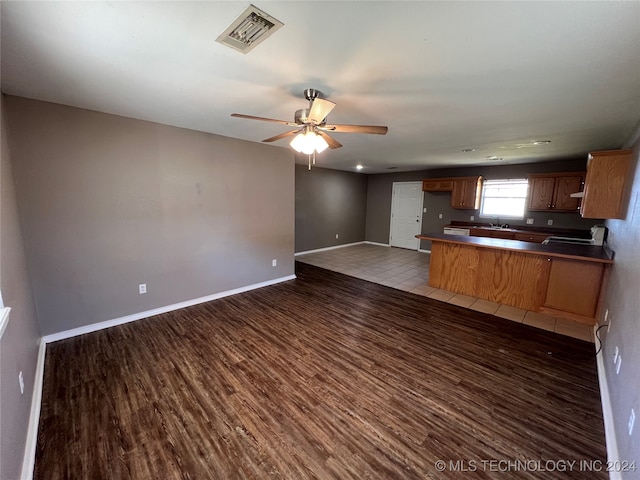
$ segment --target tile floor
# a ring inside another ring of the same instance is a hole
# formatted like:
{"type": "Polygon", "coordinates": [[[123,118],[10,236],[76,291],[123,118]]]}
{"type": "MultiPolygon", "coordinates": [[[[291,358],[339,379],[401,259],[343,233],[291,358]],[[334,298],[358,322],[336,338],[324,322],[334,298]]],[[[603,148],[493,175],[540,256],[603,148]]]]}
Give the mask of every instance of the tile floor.
{"type": "Polygon", "coordinates": [[[295,260],[366,280],[478,311],[495,315],[507,319],[560,334],[594,342],[593,327],[571,321],[513,307],[428,286],[429,254],[405,249],[368,244],[360,244],[340,248],[298,255],[295,260]]]}

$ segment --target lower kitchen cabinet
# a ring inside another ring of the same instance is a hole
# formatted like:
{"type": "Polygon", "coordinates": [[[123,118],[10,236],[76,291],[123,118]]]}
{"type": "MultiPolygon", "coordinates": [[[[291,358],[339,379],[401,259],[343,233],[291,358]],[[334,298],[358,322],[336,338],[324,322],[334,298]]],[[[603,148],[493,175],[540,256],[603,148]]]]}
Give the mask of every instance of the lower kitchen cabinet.
{"type": "Polygon", "coordinates": [[[560,250],[555,254],[544,254],[545,251],[553,252],[555,247],[538,245],[523,248],[520,242],[504,243],[517,246],[503,248],[496,245],[500,240],[469,237],[466,241],[462,236],[459,240],[441,239],[434,234],[418,237],[432,241],[429,277],[430,286],[499,303],[594,325],[598,317],[602,294],[605,288],[608,272],[612,259],[606,255],[598,258],[570,255],[560,250]]]}
{"type": "Polygon", "coordinates": [[[542,242],[551,235],[547,233],[534,233],[516,232],[513,239],[515,240],[522,241],[538,243],[542,243],[542,242]]]}
{"type": "Polygon", "coordinates": [[[587,319],[595,318],[602,285],[605,274],[605,265],[598,263],[577,261],[559,258],[548,258],[548,262],[550,267],[544,304],[541,306],[541,311],[549,314],[567,316],[580,321],[587,319]]]}

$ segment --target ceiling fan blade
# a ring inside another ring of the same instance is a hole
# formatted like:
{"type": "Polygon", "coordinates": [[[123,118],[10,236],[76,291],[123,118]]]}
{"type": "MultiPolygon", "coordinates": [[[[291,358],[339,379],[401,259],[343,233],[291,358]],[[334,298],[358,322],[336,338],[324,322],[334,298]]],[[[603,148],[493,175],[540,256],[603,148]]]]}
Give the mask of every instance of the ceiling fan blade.
{"type": "Polygon", "coordinates": [[[341,144],[335,139],[326,133],[320,130],[316,132],[321,136],[321,137],[325,139],[325,140],[329,146],[330,149],[336,149],[342,147],[342,144],[341,144]]]}
{"type": "Polygon", "coordinates": [[[297,124],[293,122],[289,122],[281,120],[274,119],[263,117],[254,116],[241,114],[237,113],[232,113],[231,116],[234,117],[255,120],[271,122],[282,124],[290,126],[297,126],[297,124]]]}
{"type": "Polygon", "coordinates": [[[262,142],[273,142],[287,137],[292,136],[302,131],[303,130],[295,130],[287,132],[262,140],[262,142]]]}
{"type": "Polygon", "coordinates": [[[387,126],[359,125],[338,125],[326,125],[319,127],[325,130],[341,133],[358,133],[375,134],[384,135],[389,131],[387,126]]]}
{"type": "Polygon", "coordinates": [[[327,116],[333,109],[336,105],[335,103],[321,98],[317,98],[313,100],[311,108],[308,115],[308,120],[315,124],[320,124],[327,116]]]}

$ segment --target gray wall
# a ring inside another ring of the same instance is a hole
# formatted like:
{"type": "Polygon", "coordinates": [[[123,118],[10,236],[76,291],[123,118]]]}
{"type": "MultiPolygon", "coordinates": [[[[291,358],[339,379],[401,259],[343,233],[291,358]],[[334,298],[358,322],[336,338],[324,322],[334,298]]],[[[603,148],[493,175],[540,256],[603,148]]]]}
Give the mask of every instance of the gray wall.
{"type": "MultiPolygon", "coordinates": [[[[609,229],[608,243],[615,253],[615,260],[611,272],[605,306],[609,311],[611,322],[611,329],[608,334],[606,328],[602,329],[604,343],[603,350],[603,357],[611,400],[618,448],[621,460],[635,461],[640,469],[640,454],[640,267],[640,128],[634,149],[635,174],[626,216],[624,220],[607,220],[606,224],[609,229]],[[616,375],[613,360],[615,346],[619,347],[622,360],[620,374],[616,375]],[[636,417],[633,435],[628,436],[627,425],[631,407],[635,410],[636,417]]],[[[640,471],[623,474],[624,479],[640,479],[640,471]]]]}
{"type": "Polygon", "coordinates": [[[362,174],[314,167],[311,171],[307,166],[295,165],[295,251],[300,252],[332,246],[364,241],[367,203],[367,176],[362,174]],[[338,233],[339,239],[335,238],[338,233]]]}
{"type": "Polygon", "coordinates": [[[12,171],[5,127],[4,96],[0,94],[1,138],[0,179],[1,183],[0,208],[0,288],[5,306],[11,307],[10,321],[0,343],[0,433],[0,479],[19,479],[24,451],[33,392],[40,335],[31,285],[27,269],[20,225],[17,210],[12,171]],[[25,386],[24,396],[19,391],[18,374],[23,371],[25,386]]]}
{"type": "Polygon", "coordinates": [[[50,334],[294,274],[294,156],[290,150],[132,119],[16,97],[7,97],[8,136],[15,172],[18,201],[42,334],[50,334]],[[147,283],[148,294],[138,295],[139,283],[147,283]],[[277,267],[272,267],[272,259],[277,259],[277,267]]]}
{"type": "MultiPolygon", "coordinates": [[[[529,173],[584,171],[586,167],[586,158],[559,162],[552,162],[496,166],[450,168],[424,171],[369,175],[367,206],[366,240],[381,243],[388,243],[389,239],[392,186],[393,182],[419,181],[426,178],[482,175],[486,179],[513,178],[524,178],[529,173]]],[[[424,192],[424,206],[427,210],[422,219],[422,233],[442,232],[444,226],[453,221],[470,221],[470,215],[475,216],[475,222],[490,223],[492,219],[479,218],[479,210],[463,210],[450,208],[450,192],[424,192]],[[439,213],[443,213],[443,219],[438,218],[439,213]]],[[[534,218],[534,225],[543,228],[571,228],[587,230],[599,221],[592,219],[584,219],[577,213],[526,212],[525,217],[534,218]],[[553,220],[553,227],[548,227],[546,223],[549,219],[553,220]]],[[[526,221],[508,220],[509,225],[524,225],[526,221]]],[[[429,250],[430,242],[422,240],[420,248],[429,250]]]]}

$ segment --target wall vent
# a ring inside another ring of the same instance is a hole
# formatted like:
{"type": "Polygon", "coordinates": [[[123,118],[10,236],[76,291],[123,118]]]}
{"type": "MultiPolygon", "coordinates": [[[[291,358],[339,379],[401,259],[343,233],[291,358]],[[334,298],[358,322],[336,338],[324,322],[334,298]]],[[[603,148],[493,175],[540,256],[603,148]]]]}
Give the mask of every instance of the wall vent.
{"type": "Polygon", "coordinates": [[[257,46],[277,30],[283,26],[283,23],[272,17],[259,9],[252,4],[216,39],[216,41],[243,53],[247,53],[257,46]]]}

